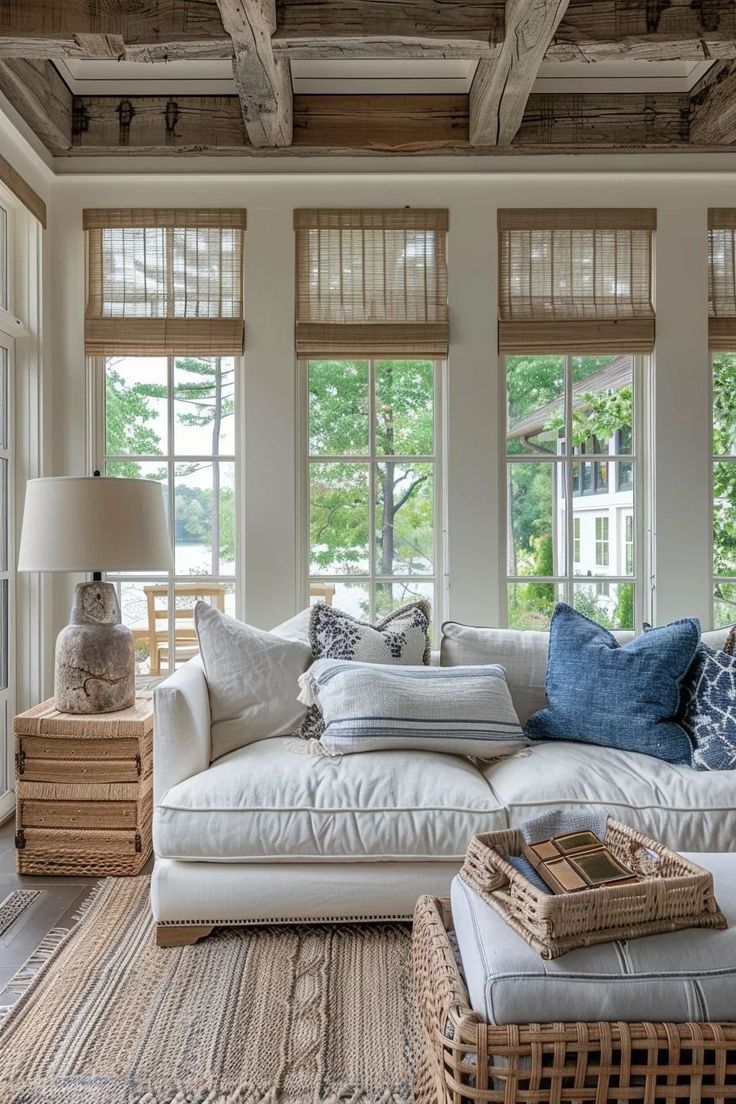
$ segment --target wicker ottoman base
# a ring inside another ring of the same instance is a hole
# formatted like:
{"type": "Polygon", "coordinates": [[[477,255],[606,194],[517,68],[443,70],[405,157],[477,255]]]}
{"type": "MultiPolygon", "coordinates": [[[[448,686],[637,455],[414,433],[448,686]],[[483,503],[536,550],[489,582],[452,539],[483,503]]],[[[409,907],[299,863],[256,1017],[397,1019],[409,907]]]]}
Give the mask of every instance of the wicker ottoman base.
{"type": "Polygon", "coordinates": [[[423,1045],[415,1092],[417,1104],[632,1104],[725,1104],[736,1100],[736,1024],[607,1023],[529,1024],[500,1027],[488,1025],[472,1010],[447,934],[453,925],[448,901],[425,896],[417,902],[413,933],[413,968],[423,1030],[423,1045]]]}

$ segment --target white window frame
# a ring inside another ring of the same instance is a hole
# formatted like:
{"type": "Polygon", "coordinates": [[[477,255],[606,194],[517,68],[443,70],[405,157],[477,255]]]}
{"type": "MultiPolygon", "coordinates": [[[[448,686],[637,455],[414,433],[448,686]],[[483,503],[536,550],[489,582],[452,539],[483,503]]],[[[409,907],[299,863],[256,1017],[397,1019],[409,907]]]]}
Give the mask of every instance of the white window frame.
{"type": "MultiPolygon", "coordinates": [[[[175,607],[175,585],[196,581],[235,582],[235,611],[238,618],[244,617],[244,522],[242,505],[243,461],[242,418],[239,414],[243,389],[243,357],[234,357],[234,422],[235,452],[216,457],[219,462],[233,464],[235,487],[235,575],[176,575],[175,564],[175,491],[174,466],[179,463],[208,461],[216,459],[208,454],[194,456],[174,453],[175,411],[172,397],[174,386],[174,366],[178,356],[167,356],[167,452],[158,456],[113,456],[105,451],[105,431],[106,357],[87,358],[87,402],[89,430],[87,444],[89,471],[99,470],[104,476],[107,464],[118,462],[156,463],[167,468],[167,500],[172,568],[170,572],[154,572],[130,575],[107,572],[104,577],[115,585],[120,603],[122,584],[140,576],[146,584],[167,583],[169,655],[174,656],[172,648],[176,628],[175,607]]],[[[143,674],[143,681],[161,676],[143,674]]],[[[162,678],[172,673],[169,668],[162,678]]]]}
{"type": "MultiPolygon", "coordinates": [[[[504,535],[499,547],[503,549],[499,567],[499,605],[501,626],[508,626],[508,592],[510,584],[551,583],[557,587],[561,599],[573,606],[575,583],[634,583],[634,629],[651,618],[655,587],[651,564],[653,560],[653,535],[650,522],[654,501],[654,478],[651,442],[652,438],[651,419],[652,361],[647,355],[634,355],[632,381],[634,410],[631,453],[620,456],[611,453],[576,455],[569,448],[564,456],[549,454],[541,456],[530,453],[516,456],[507,454],[507,404],[506,355],[499,354],[499,382],[500,386],[499,419],[500,476],[499,485],[499,533],[504,535]],[[567,524],[566,545],[566,574],[558,576],[509,576],[507,562],[508,476],[509,466],[514,463],[556,463],[565,470],[565,517],[573,517],[572,469],[575,463],[607,461],[609,466],[609,480],[613,477],[610,465],[620,459],[633,463],[634,572],[633,576],[609,575],[595,579],[574,574],[574,534],[572,525],[567,524]]],[[[570,385],[572,360],[577,354],[551,354],[565,357],[565,409],[566,427],[571,424],[573,409],[572,389],[570,385]]]]}
{"type": "Polygon", "coordinates": [[[0,318],[0,348],[7,350],[7,386],[4,398],[7,414],[7,436],[4,449],[0,438],[0,460],[7,462],[5,491],[0,493],[0,501],[4,506],[4,515],[0,517],[0,525],[6,528],[7,563],[5,569],[0,571],[0,584],[7,584],[7,638],[4,645],[7,650],[7,686],[0,690],[0,722],[5,743],[3,756],[5,783],[4,788],[0,777],[0,821],[14,803],[13,785],[14,781],[13,758],[13,720],[16,709],[16,655],[17,649],[16,626],[16,546],[15,441],[13,412],[15,404],[15,340],[6,330],[0,318]]]}
{"type": "Polygon", "coordinates": [[[446,572],[447,548],[446,500],[447,474],[445,468],[446,442],[444,436],[447,421],[445,408],[447,361],[418,354],[414,357],[407,354],[400,357],[365,357],[343,358],[324,355],[296,359],[297,418],[296,437],[297,536],[297,561],[296,588],[300,608],[310,605],[310,583],[348,582],[365,585],[369,596],[369,621],[374,619],[376,583],[431,583],[433,588],[432,614],[435,636],[446,615],[448,580],[446,572]],[[431,456],[414,457],[398,454],[389,458],[397,462],[433,463],[434,472],[433,495],[434,517],[434,572],[430,575],[384,575],[374,572],[375,522],[374,466],[387,458],[375,454],[375,386],[374,361],[399,360],[434,360],[433,452],[431,456]],[[369,465],[369,539],[370,571],[365,574],[327,574],[311,575],[310,570],[310,492],[309,479],[310,463],[337,459],[341,462],[369,465]],[[369,451],[363,455],[348,455],[337,458],[309,455],[309,360],[338,360],[345,359],[366,360],[369,364],[369,451]]]}

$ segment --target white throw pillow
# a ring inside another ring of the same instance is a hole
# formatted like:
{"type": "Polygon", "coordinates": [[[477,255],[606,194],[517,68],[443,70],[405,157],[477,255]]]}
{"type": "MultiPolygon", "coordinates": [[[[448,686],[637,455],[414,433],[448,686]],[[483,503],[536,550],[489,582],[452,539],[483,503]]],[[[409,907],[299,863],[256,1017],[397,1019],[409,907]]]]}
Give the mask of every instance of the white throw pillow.
{"type": "Polygon", "coordinates": [[[195,608],[195,624],[209,691],[211,718],[211,755],[213,759],[253,742],[277,736],[293,734],[305,717],[306,709],[297,699],[297,680],[307,669],[312,661],[311,648],[300,629],[308,623],[301,614],[268,633],[226,615],[205,602],[198,602],[195,608]]]}
{"type": "Polygon", "coordinates": [[[493,758],[512,753],[528,744],[514,709],[503,668],[496,665],[446,668],[376,664],[320,658],[300,677],[301,698],[306,705],[318,705],[325,724],[320,743],[330,751],[344,753],[402,748],[437,751],[483,758],[493,758]]]}

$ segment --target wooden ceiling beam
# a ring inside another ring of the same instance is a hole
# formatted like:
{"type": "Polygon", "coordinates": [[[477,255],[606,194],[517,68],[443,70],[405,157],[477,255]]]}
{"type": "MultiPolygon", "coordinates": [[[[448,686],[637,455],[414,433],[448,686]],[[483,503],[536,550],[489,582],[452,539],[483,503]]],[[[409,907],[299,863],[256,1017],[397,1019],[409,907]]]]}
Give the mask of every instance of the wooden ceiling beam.
{"type": "Polygon", "coordinates": [[[292,138],[292,115],[293,99],[290,63],[287,58],[274,58],[271,37],[276,28],[275,0],[217,0],[224,26],[232,40],[234,50],[233,73],[240,100],[246,131],[253,146],[290,146],[292,138]]]}
{"type": "MultiPolygon", "coordinates": [[[[158,97],[144,96],[121,101],[115,97],[75,97],[74,104],[77,127],[68,155],[160,154],[287,155],[300,156],[339,154],[498,154],[571,153],[694,149],[688,145],[689,98],[687,94],[531,95],[522,124],[511,146],[474,147],[470,144],[468,95],[295,95],[294,100],[294,126],[292,147],[254,147],[248,141],[237,96],[158,97]]],[[[698,148],[719,148],[710,144],[698,148]]]]}
{"type": "Polygon", "coordinates": [[[404,57],[447,58],[456,57],[473,59],[494,54],[503,37],[505,3],[501,0],[455,0],[449,4],[444,0],[403,0],[398,4],[390,0],[277,0],[277,28],[273,41],[275,51],[299,60],[404,57]]]}
{"type": "Polygon", "coordinates": [[[546,54],[547,61],[684,60],[698,61],[736,57],[736,0],[654,0],[570,0],[567,11],[546,54]]]}
{"type": "Polygon", "coordinates": [[[72,130],[72,95],[51,62],[44,60],[0,59],[0,90],[47,148],[53,152],[62,151],[70,147],[72,130]]]}
{"type": "Polygon", "coordinates": [[[55,58],[123,57],[129,60],[172,60],[186,58],[226,58],[232,55],[232,43],[223,26],[216,0],[153,0],[132,4],[126,0],[23,0],[0,0],[0,57],[55,58]]]}
{"type": "Polygon", "coordinates": [[[477,146],[510,145],[521,124],[527,102],[546,51],[568,5],[568,0],[508,0],[506,8],[505,37],[497,58],[479,60],[470,92],[470,143],[477,146]]]}
{"type": "Polygon", "coordinates": [[[736,63],[724,60],[712,67],[690,94],[690,116],[689,123],[691,140],[698,144],[714,144],[729,146],[736,144],[736,63]]]}

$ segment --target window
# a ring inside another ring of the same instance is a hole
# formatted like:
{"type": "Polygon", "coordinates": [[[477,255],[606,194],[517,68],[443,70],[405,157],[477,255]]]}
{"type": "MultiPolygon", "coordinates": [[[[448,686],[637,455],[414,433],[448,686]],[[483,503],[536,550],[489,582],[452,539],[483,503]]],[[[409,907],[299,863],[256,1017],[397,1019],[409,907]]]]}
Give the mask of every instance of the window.
{"type": "Polygon", "coordinates": [[[440,486],[438,477],[440,363],[426,359],[361,359],[313,359],[303,362],[307,389],[306,456],[308,519],[308,581],[310,600],[325,600],[358,617],[373,620],[405,602],[426,597],[438,611],[440,486]]]}
{"type": "Polygon", "coordinates": [[[573,518],[573,559],[575,564],[579,564],[581,561],[581,520],[579,516],[573,518]]]}
{"type": "Polygon", "coordinates": [[[716,627],[727,626],[736,621],[736,352],[719,352],[713,355],[713,531],[714,623],[716,627]]]}
{"type": "Polygon", "coordinates": [[[606,516],[598,516],[595,520],[596,543],[595,554],[595,562],[597,566],[609,566],[609,518],[606,516]]]}
{"type": "Polygon", "coordinates": [[[159,676],[169,671],[173,663],[188,660],[197,650],[192,617],[193,607],[199,598],[235,614],[236,558],[236,477],[235,414],[237,394],[236,361],[233,357],[162,356],[156,357],[119,356],[99,360],[104,408],[100,457],[106,475],[158,480],[163,486],[174,555],[174,569],[170,574],[143,576],[139,574],[107,575],[117,588],[123,621],[131,627],[135,636],[138,674],[159,676]]]}
{"type": "Polygon", "coordinates": [[[634,482],[637,460],[635,437],[626,427],[635,426],[634,409],[642,363],[631,355],[614,356],[534,355],[505,356],[506,388],[507,489],[505,510],[507,537],[507,624],[520,628],[546,628],[556,601],[564,600],[608,627],[633,627],[636,580],[634,482]],[[624,549],[623,519],[627,507],[632,518],[630,559],[611,563],[612,549],[624,549]],[[623,460],[631,469],[631,488],[612,490],[609,471],[623,460]]]}

